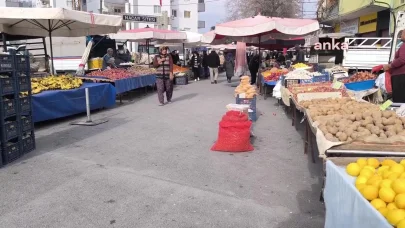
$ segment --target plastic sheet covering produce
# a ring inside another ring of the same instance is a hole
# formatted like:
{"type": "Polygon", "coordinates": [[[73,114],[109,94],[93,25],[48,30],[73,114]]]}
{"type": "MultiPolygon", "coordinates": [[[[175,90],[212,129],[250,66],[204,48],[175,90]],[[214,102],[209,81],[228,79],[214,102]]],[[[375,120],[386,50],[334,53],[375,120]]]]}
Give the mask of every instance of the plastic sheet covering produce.
{"type": "Polygon", "coordinates": [[[52,90],[39,93],[32,96],[33,120],[36,122],[59,118],[86,112],[85,88],[89,88],[89,92],[90,106],[91,110],[105,108],[109,108],[115,105],[116,92],[115,87],[108,83],[84,83],[80,88],[68,90],[52,90]]]}
{"type": "Polygon", "coordinates": [[[326,161],[326,180],[324,192],[324,198],[326,209],[325,228],[383,228],[393,228],[380,213],[372,207],[370,203],[366,200],[354,186],[355,179],[346,174],[344,167],[336,166],[332,161],[326,161]]]}
{"type": "Polygon", "coordinates": [[[246,50],[246,43],[241,42],[237,42],[236,50],[235,67],[235,73],[237,77],[244,75],[245,75],[246,71],[247,71],[247,67],[246,50]]]}

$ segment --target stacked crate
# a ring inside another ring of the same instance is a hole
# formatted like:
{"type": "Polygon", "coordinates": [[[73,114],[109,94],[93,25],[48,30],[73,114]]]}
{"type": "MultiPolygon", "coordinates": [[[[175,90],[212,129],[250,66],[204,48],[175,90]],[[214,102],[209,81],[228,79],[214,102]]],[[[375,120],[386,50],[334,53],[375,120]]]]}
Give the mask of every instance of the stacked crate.
{"type": "Polygon", "coordinates": [[[242,104],[249,105],[249,112],[248,117],[249,115],[249,120],[253,121],[253,122],[257,120],[257,116],[256,101],[257,99],[255,95],[253,98],[240,98],[239,95],[236,97],[236,104],[242,104]]]}
{"type": "Polygon", "coordinates": [[[4,165],[14,161],[26,153],[32,151],[35,147],[35,141],[34,128],[32,119],[31,96],[30,69],[28,52],[24,55],[17,55],[14,51],[9,54],[0,54],[0,120],[1,132],[0,136],[2,165],[4,165]]]}

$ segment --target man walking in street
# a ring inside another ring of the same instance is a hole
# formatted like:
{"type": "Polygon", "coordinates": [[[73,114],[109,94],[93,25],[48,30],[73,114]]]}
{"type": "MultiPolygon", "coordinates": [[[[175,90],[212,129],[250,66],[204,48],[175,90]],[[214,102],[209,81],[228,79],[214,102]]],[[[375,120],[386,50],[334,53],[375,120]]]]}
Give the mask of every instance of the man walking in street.
{"type": "Polygon", "coordinates": [[[206,62],[208,66],[209,67],[211,84],[217,84],[218,74],[218,68],[220,65],[220,59],[218,54],[213,50],[212,50],[210,54],[209,54],[207,58],[207,62],[206,62]]]}

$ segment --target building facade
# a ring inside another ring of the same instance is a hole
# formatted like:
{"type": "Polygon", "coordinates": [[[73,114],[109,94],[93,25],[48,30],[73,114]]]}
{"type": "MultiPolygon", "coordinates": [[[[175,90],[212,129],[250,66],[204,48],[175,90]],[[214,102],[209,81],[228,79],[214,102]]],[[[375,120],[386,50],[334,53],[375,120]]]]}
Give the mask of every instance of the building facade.
{"type": "Polygon", "coordinates": [[[171,0],[171,24],[173,30],[184,31],[198,32],[198,29],[205,28],[205,21],[199,21],[199,12],[205,12],[205,5],[204,0],[171,0]]]}
{"type": "Polygon", "coordinates": [[[350,33],[358,37],[389,37],[392,32],[393,18],[392,14],[390,13],[390,9],[397,7],[397,3],[405,0],[381,0],[377,1],[369,0],[360,0],[356,1],[350,0],[322,0],[318,12],[318,19],[323,23],[334,27],[334,32],[350,33]]]}

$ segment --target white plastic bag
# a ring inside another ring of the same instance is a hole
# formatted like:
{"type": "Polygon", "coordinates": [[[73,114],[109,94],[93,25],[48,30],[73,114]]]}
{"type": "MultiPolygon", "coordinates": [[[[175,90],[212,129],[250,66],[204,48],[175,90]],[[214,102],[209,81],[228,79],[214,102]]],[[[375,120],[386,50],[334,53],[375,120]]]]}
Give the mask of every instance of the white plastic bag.
{"type": "Polygon", "coordinates": [[[387,90],[386,92],[385,81],[385,72],[381,74],[377,77],[377,78],[375,82],[375,85],[383,90],[383,92],[385,92],[386,94],[387,90]]]}
{"type": "Polygon", "coordinates": [[[278,80],[274,88],[273,89],[273,97],[277,98],[278,99],[282,98],[281,97],[281,90],[282,84],[281,80],[278,80]]]}

